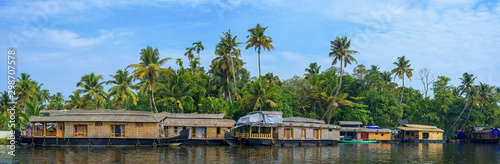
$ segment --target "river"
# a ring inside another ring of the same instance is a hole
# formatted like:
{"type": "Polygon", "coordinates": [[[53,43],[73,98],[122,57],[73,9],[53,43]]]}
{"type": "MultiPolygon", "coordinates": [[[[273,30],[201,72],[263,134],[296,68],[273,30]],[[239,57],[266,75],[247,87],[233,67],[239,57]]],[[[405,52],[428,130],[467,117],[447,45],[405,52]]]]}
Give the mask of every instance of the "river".
{"type": "Polygon", "coordinates": [[[457,144],[453,143],[443,144],[386,144],[382,143],[374,144],[343,144],[341,143],[335,146],[324,146],[320,147],[312,146],[294,147],[288,146],[284,147],[278,146],[271,147],[261,146],[194,146],[186,145],[174,147],[138,147],[44,147],[18,147],[16,150],[16,156],[12,157],[6,153],[9,147],[5,146],[0,146],[0,163],[111,163],[139,163],[143,164],[156,163],[500,163],[500,145],[496,144],[457,144]]]}

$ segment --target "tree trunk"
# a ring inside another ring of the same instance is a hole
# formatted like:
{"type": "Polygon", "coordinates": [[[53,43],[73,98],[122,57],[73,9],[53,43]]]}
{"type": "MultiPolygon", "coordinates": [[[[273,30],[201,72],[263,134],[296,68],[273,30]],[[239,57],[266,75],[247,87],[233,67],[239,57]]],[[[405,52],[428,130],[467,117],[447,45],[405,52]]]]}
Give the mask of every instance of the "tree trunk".
{"type": "Polygon", "coordinates": [[[335,100],[338,95],[338,93],[340,89],[342,81],[343,68],[342,65],[343,61],[341,60],[340,60],[341,61],[340,66],[341,64],[340,71],[340,77],[338,86],[335,94],[334,97],[327,110],[322,117],[321,119],[322,121],[331,109],[333,104],[334,104],[335,100]]]}
{"type": "Polygon", "coordinates": [[[233,79],[234,90],[235,94],[234,92],[235,97],[237,93],[236,92],[237,91],[236,88],[236,79],[234,66],[231,54],[230,56],[232,69],[233,79]]]}
{"type": "Polygon", "coordinates": [[[402,101],[404,94],[404,75],[403,73],[403,77],[402,84],[403,84],[402,88],[402,92],[400,101],[399,105],[403,104],[402,103],[402,101]]]}
{"type": "Polygon", "coordinates": [[[464,108],[461,113],[456,120],[452,125],[446,132],[445,135],[451,130],[458,121],[461,116],[465,110],[467,106],[469,99],[468,98],[468,94],[467,92],[466,101],[464,108]]]}
{"type": "Polygon", "coordinates": [[[125,106],[125,110],[127,110],[127,99],[125,99],[124,104],[125,106]]]}
{"type": "Polygon", "coordinates": [[[150,106],[151,112],[153,112],[152,103],[151,97],[152,97],[150,92],[149,98],[150,102],[150,106]]]}
{"type": "Polygon", "coordinates": [[[259,71],[259,79],[261,75],[261,69],[260,56],[260,52],[258,53],[258,57],[259,71]]]}
{"type": "Polygon", "coordinates": [[[473,105],[472,107],[471,105],[470,110],[466,119],[466,121],[465,121],[460,129],[460,130],[464,130],[463,129],[465,126],[468,120],[473,109],[473,105]]]}
{"type": "MultiPolygon", "coordinates": [[[[228,95],[231,105],[233,105],[233,104],[230,92],[230,87],[227,87],[228,95]]],[[[225,86],[229,85],[229,75],[228,77],[227,75],[226,80],[227,85],[225,86]]]]}

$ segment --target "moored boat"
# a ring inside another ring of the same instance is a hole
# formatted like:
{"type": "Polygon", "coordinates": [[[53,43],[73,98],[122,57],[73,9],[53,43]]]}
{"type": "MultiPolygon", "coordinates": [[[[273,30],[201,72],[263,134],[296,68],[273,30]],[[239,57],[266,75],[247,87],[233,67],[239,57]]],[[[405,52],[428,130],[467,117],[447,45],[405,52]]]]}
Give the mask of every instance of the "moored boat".
{"type": "Polygon", "coordinates": [[[358,121],[338,121],[337,124],[341,127],[340,132],[340,139],[341,143],[368,143],[383,142],[387,142],[391,140],[391,130],[389,129],[381,128],[377,126],[363,126],[363,123],[358,121]]]}
{"type": "Polygon", "coordinates": [[[283,146],[288,145],[331,145],[337,143],[339,139],[339,130],[338,126],[325,124],[324,121],[298,117],[282,118],[282,112],[266,111],[258,111],[256,112],[252,112],[245,116],[240,118],[236,124],[232,133],[226,133],[225,138],[230,145],[281,145],[283,146]]]}
{"type": "Polygon", "coordinates": [[[473,127],[473,130],[471,136],[471,142],[476,143],[498,143],[499,141],[499,130],[497,129],[486,126],[475,126],[477,127],[473,127]]]}
{"type": "Polygon", "coordinates": [[[183,143],[188,137],[189,133],[188,129],[181,131],[179,135],[167,137],[159,136],[159,122],[151,112],[119,110],[98,109],[96,110],[73,110],[59,111],[43,110],[39,113],[46,116],[30,116],[30,125],[23,131],[21,136],[17,139],[22,145],[41,146],[163,146],[176,143],[183,143]]]}
{"type": "Polygon", "coordinates": [[[402,126],[394,128],[397,132],[396,139],[402,142],[419,143],[444,143],[445,141],[443,138],[443,130],[438,128],[435,126],[426,125],[410,124],[405,124],[402,126]]]}

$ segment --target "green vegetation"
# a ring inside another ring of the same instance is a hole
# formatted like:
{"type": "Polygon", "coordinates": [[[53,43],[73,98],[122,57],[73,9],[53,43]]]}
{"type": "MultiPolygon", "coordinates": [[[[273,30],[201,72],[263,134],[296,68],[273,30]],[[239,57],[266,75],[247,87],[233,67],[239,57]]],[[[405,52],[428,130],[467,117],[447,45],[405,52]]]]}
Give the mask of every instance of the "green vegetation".
{"type": "MultiPolygon", "coordinates": [[[[322,67],[313,62],[306,68],[303,77],[295,76],[289,79],[281,79],[271,73],[252,78],[245,67],[245,62],[240,58],[242,54],[238,46],[242,44],[228,31],[221,36],[209,68],[200,67],[199,57],[204,48],[201,42],[195,42],[187,49],[186,55],[189,62],[189,68],[183,66],[183,59],[177,59],[175,64],[179,65],[179,70],[168,67],[174,64],[166,62],[172,58],[164,56],[160,57],[159,49],[147,46],[138,55],[138,64],[131,64],[126,68],[118,69],[110,81],[103,81],[103,75],[91,73],[83,76],[81,81],[75,81],[76,86],[80,88],[66,98],[60,92],[52,95],[48,90],[42,89],[43,85],[30,77],[29,73],[23,73],[17,80],[15,101],[18,127],[29,121],[29,117],[39,115],[40,110],[82,109],[87,110],[99,108],[136,110],[160,112],[198,113],[226,113],[226,118],[237,119],[251,111],[260,110],[282,111],[285,117],[297,116],[325,120],[330,123],[341,120],[360,121],[367,125],[377,125],[388,128],[392,128],[398,125],[401,119],[409,119],[410,123],[435,125],[451,134],[457,129],[470,130],[470,127],[482,125],[496,127],[500,127],[500,109],[499,104],[500,88],[480,82],[476,83],[474,75],[465,72],[460,80],[462,85],[457,87],[449,84],[453,79],[439,75],[435,81],[428,81],[429,69],[425,75],[420,75],[424,88],[424,93],[416,89],[403,86],[405,76],[411,80],[413,70],[405,56],[400,57],[394,62],[395,67],[392,71],[382,70],[376,65],[372,65],[368,68],[361,64],[356,66],[352,72],[344,70],[347,65],[357,61],[354,56],[358,52],[350,49],[351,40],[344,36],[331,41],[331,51],[328,55],[332,58],[332,66],[322,67]],[[402,80],[403,85],[399,86],[391,80],[396,77],[402,80]],[[433,90],[433,95],[427,96],[427,89],[433,90]],[[106,84],[111,88],[107,92],[103,89],[106,84]]],[[[260,49],[273,50],[271,37],[264,35],[265,29],[258,24],[255,28],[250,29],[246,49],[253,47],[260,56],[260,49]]],[[[6,91],[0,94],[0,129],[7,129],[9,98],[6,91]]]]}

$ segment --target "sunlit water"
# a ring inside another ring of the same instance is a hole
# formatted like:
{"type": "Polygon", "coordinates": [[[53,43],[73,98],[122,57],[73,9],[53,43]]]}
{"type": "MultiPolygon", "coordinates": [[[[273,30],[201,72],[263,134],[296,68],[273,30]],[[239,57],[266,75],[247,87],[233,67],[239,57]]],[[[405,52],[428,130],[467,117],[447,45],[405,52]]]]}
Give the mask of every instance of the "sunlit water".
{"type": "Polygon", "coordinates": [[[313,146],[295,147],[288,146],[284,147],[278,146],[271,147],[259,146],[197,146],[159,147],[155,148],[151,147],[58,147],[21,147],[16,150],[16,157],[12,157],[6,153],[8,149],[6,146],[0,146],[0,163],[111,163],[139,163],[143,164],[152,163],[500,163],[499,144],[380,144],[339,144],[335,146],[327,146],[317,147],[313,146]]]}

